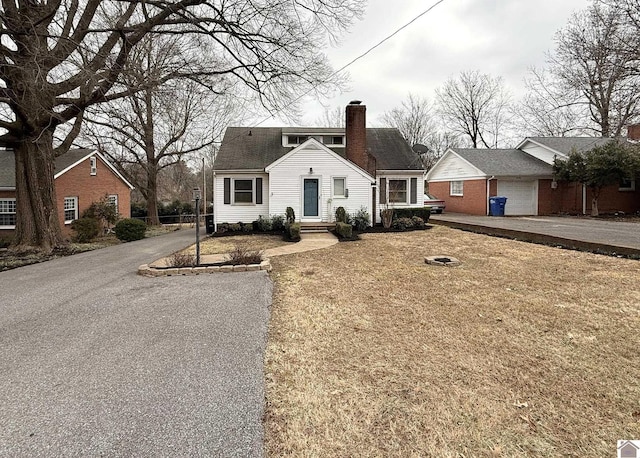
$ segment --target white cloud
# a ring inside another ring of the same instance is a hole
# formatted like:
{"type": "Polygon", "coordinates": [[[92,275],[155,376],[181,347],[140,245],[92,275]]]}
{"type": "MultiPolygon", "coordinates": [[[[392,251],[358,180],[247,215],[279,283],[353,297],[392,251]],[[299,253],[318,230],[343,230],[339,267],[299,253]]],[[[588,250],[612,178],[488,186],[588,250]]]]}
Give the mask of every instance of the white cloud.
{"type": "MultiPolygon", "coordinates": [[[[367,105],[369,125],[374,125],[382,113],[400,104],[409,91],[432,100],[436,88],[442,85],[448,77],[455,76],[465,70],[475,70],[503,77],[509,90],[517,96],[523,92],[523,79],[531,67],[544,65],[545,52],[553,48],[554,33],[565,25],[572,12],[589,7],[589,0],[538,0],[534,2],[521,0],[446,0],[431,11],[365,57],[349,67],[351,92],[334,97],[324,103],[329,107],[344,106],[351,100],[360,99],[367,105]]],[[[421,13],[433,3],[422,0],[369,0],[366,16],[346,34],[340,47],[328,49],[327,54],[334,67],[339,68],[421,13]]],[[[323,112],[323,106],[317,100],[310,100],[303,105],[305,114],[300,124],[312,124],[323,112]]],[[[287,123],[274,120],[271,125],[283,125],[287,123]]]]}

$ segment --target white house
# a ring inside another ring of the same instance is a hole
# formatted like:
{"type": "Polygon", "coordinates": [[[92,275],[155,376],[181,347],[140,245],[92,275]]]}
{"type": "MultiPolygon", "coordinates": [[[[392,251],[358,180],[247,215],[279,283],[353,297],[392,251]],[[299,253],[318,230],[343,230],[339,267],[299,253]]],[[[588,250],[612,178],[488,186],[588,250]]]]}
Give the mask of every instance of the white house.
{"type": "Polygon", "coordinates": [[[351,214],[363,208],[379,222],[379,210],[388,207],[423,207],[424,171],[420,161],[396,128],[366,128],[366,107],[358,102],[351,102],[346,109],[347,128],[256,128],[228,127],[214,164],[214,218],[216,224],[224,222],[250,222],[262,217],[285,213],[286,207],[293,207],[297,221],[313,223],[333,222],[336,209],[341,206],[351,214]]]}

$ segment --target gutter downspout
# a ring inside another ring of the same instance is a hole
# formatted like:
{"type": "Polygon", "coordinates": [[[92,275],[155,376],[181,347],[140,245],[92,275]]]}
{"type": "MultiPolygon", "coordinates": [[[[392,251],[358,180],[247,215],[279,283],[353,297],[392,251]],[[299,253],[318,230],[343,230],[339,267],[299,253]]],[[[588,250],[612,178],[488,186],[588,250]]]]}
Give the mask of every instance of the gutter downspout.
{"type": "Polygon", "coordinates": [[[489,216],[490,212],[489,201],[490,195],[490,181],[496,178],[492,175],[491,177],[487,179],[487,183],[486,202],[486,215],[489,216]]]}
{"type": "Polygon", "coordinates": [[[585,215],[586,215],[587,204],[586,200],[587,196],[586,185],[583,184],[582,187],[582,214],[585,215]]]}
{"type": "Polygon", "coordinates": [[[212,198],[213,204],[213,213],[214,233],[218,232],[217,231],[217,200],[215,195],[216,175],[215,168],[213,171],[212,198]]]}

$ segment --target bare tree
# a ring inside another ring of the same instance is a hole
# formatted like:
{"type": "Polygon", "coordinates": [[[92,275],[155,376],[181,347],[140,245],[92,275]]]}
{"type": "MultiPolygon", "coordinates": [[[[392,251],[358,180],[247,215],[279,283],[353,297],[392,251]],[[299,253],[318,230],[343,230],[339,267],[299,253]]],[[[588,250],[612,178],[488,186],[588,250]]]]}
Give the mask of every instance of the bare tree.
{"type": "Polygon", "coordinates": [[[325,108],[322,116],[315,120],[315,125],[322,127],[338,127],[343,128],[346,124],[346,113],[344,107],[337,106],[332,109],[325,108]]]}
{"type": "Polygon", "coordinates": [[[435,122],[433,118],[433,108],[428,99],[414,95],[409,93],[406,100],[402,101],[401,106],[384,113],[381,119],[384,124],[388,126],[397,128],[410,145],[429,143],[429,138],[436,129],[435,122]]]}
{"type": "Polygon", "coordinates": [[[439,111],[448,127],[468,139],[473,149],[482,146],[488,148],[496,148],[503,142],[509,119],[510,96],[503,86],[502,78],[486,74],[482,74],[478,71],[465,71],[460,74],[458,78],[449,78],[442,88],[436,90],[439,111]]]}
{"type": "Polygon", "coordinates": [[[314,87],[318,93],[326,92],[328,83],[336,83],[322,49],[332,34],[344,30],[362,10],[362,0],[304,0],[265,2],[234,0],[219,2],[208,0],[166,0],[160,1],[116,0],[65,0],[15,1],[7,0],[0,5],[0,32],[3,38],[0,44],[0,105],[0,127],[6,131],[1,140],[15,149],[17,214],[14,249],[37,249],[48,251],[63,243],[57,214],[53,175],[54,158],[71,146],[81,127],[84,113],[89,107],[136,93],[143,88],[127,86],[121,75],[134,50],[147,35],[169,35],[185,49],[185,57],[198,52],[201,60],[188,59],[176,71],[214,89],[219,77],[225,75],[256,93],[264,106],[271,109],[283,108],[301,92],[314,87]],[[71,124],[60,144],[54,145],[55,132],[66,123],[71,124]]]}
{"type": "Polygon", "coordinates": [[[585,106],[570,93],[563,89],[559,83],[547,70],[533,68],[525,81],[527,92],[519,103],[513,110],[513,115],[519,131],[531,136],[568,136],[587,133],[591,130],[588,112],[585,106]]]}
{"type": "Polygon", "coordinates": [[[592,129],[598,134],[605,137],[621,135],[626,125],[640,119],[640,36],[637,27],[634,31],[632,17],[637,19],[632,13],[638,9],[636,2],[627,2],[620,0],[612,1],[607,4],[595,2],[586,10],[576,13],[570,19],[566,27],[556,34],[556,49],[550,55],[548,60],[551,74],[557,79],[560,89],[573,99],[575,103],[581,103],[587,107],[592,129]],[[628,5],[628,11],[618,6],[628,5]]]}
{"type": "Polygon", "coordinates": [[[410,93],[400,106],[384,113],[381,118],[382,123],[388,126],[397,128],[419,157],[425,169],[429,170],[447,149],[458,144],[458,138],[454,133],[445,131],[439,126],[434,117],[434,109],[428,99],[414,95],[410,93]]]}
{"type": "Polygon", "coordinates": [[[182,77],[172,78],[175,62],[182,52],[169,37],[155,37],[142,41],[139,49],[133,53],[123,74],[123,78],[131,87],[144,87],[140,91],[110,103],[90,108],[85,116],[86,122],[86,135],[98,149],[112,159],[121,172],[140,191],[146,202],[149,225],[160,224],[157,204],[158,200],[158,176],[161,170],[178,164],[220,140],[228,123],[237,117],[242,106],[235,103],[229,96],[219,95],[215,97],[213,93],[190,79],[182,77]],[[144,170],[144,174],[127,174],[131,170],[144,170]],[[139,168],[132,169],[128,164],[138,164],[139,168]]]}

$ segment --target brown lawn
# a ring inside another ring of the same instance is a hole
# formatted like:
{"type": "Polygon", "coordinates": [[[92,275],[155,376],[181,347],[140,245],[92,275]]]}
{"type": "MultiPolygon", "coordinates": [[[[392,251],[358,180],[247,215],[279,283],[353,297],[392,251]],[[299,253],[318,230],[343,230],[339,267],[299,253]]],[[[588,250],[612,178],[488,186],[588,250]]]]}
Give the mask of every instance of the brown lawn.
{"type": "Polygon", "coordinates": [[[265,419],[267,452],[271,456],[433,456],[437,457],[506,456],[569,456],[592,457],[615,456],[616,439],[640,439],[640,262],[565,250],[479,235],[437,226],[422,232],[364,235],[362,241],[339,244],[328,249],[272,258],[276,286],[266,359],[267,404],[265,419]],[[425,265],[423,256],[440,254],[457,257],[465,264],[454,268],[425,265]]]}
{"type": "MultiPolygon", "coordinates": [[[[282,235],[252,234],[246,235],[242,235],[223,237],[209,237],[201,240],[200,250],[202,255],[219,254],[232,252],[237,245],[242,245],[246,250],[259,251],[285,245],[289,242],[284,241],[282,235]]],[[[181,252],[195,255],[195,245],[193,245],[181,252]]]]}

